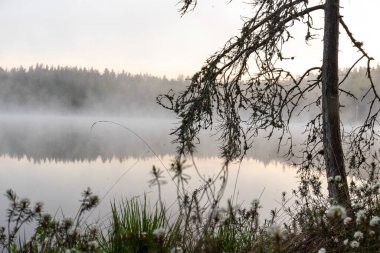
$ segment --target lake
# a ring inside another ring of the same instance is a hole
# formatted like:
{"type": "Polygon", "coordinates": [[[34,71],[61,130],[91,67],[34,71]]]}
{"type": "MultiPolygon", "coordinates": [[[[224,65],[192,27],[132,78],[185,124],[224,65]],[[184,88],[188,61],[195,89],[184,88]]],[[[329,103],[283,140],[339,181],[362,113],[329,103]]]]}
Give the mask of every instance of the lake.
{"type": "MultiPolygon", "coordinates": [[[[171,143],[173,137],[168,134],[175,126],[175,119],[109,118],[91,116],[13,115],[2,115],[0,121],[0,192],[2,193],[11,188],[21,197],[31,198],[32,202],[41,201],[45,204],[45,210],[53,214],[74,216],[79,206],[80,193],[88,187],[103,200],[88,219],[92,221],[104,221],[110,210],[110,202],[147,194],[152,203],[158,200],[157,187],[150,187],[148,182],[152,177],[151,172],[153,164],[163,170],[167,184],[163,185],[162,196],[167,206],[175,210],[176,188],[167,169],[175,157],[175,145],[171,143]]],[[[278,207],[282,191],[289,192],[297,186],[296,170],[282,161],[276,153],[276,142],[263,139],[257,143],[256,147],[241,164],[237,163],[230,165],[227,186],[222,205],[226,205],[227,199],[233,198],[235,204],[248,205],[254,198],[260,198],[263,207],[262,211],[263,217],[268,217],[270,209],[278,207]]],[[[206,178],[216,177],[224,161],[218,157],[217,138],[204,132],[195,160],[195,164],[206,178]]],[[[202,184],[190,160],[185,163],[190,167],[184,171],[192,178],[187,188],[191,191],[202,184]]],[[[5,196],[0,196],[0,207],[1,225],[5,220],[5,211],[8,205],[5,196]]]]}

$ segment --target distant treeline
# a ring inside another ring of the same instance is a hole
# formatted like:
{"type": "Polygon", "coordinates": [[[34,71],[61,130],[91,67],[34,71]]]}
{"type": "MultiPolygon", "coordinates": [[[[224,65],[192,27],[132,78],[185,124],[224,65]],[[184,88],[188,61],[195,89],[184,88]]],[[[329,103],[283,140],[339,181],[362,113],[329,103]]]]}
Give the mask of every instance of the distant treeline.
{"type": "MultiPolygon", "coordinates": [[[[363,67],[359,68],[356,68],[351,71],[347,77],[347,74],[349,70],[348,68],[339,70],[339,74],[340,82],[344,81],[339,87],[341,91],[340,94],[341,118],[345,123],[350,122],[361,122],[367,114],[369,107],[369,102],[373,97],[373,93],[369,92],[368,91],[371,86],[368,76],[367,69],[363,67]],[[356,99],[351,96],[353,95],[356,99]],[[366,97],[363,99],[364,95],[366,97]]],[[[380,92],[380,65],[375,66],[377,67],[372,68],[370,73],[373,81],[378,93],[380,92]]],[[[318,89],[315,94],[310,97],[314,99],[320,96],[320,90],[318,89]]],[[[315,76],[310,76],[307,80],[315,79],[315,76]]],[[[320,109],[316,112],[320,114],[320,109]]],[[[376,104],[375,107],[379,107],[376,104]]]]}
{"type": "MultiPolygon", "coordinates": [[[[179,91],[184,89],[188,82],[185,78],[169,79],[165,77],[158,77],[147,74],[116,73],[107,69],[102,73],[97,70],[73,67],[50,67],[42,65],[37,65],[26,69],[22,67],[8,70],[0,67],[0,112],[49,112],[102,114],[123,116],[134,115],[171,115],[168,111],[156,104],[156,97],[172,89],[179,91]]],[[[353,69],[342,88],[350,91],[360,99],[368,88],[368,82],[365,68],[353,69]]],[[[358,102],[343,95],[341,99],[342,105],[349,108],[343,117],[353,120],[365,111],[367,104],[358,102]]],[[[378,66],[372,70],[372,76],[377,86],[380,80],[380,67],[378,66]]],[[[341,78],[343,78],[347,70],[341,70],[341,78]]],[[[315,77],[310,76],[309,80],[315,77]]]]}
{"type": "Polygon", "coordinates": [[[58,112],[67,113],[82,113],[116,115],[122,116],[135,115],[147,115],[168,114],[168,111],[156,104],[156,97],[160,94],[165,93],[171,89],[177,90],[185,88],[186,82],[185,78],[179,77],[180,78],[170,80],[165,77],[158,77],[147,74],[138,74],[134,75],[126,72],[116,73],[107,69],[102,74],[98,70],[73,67],[50,67],[42,65],[37,65],[26,69],[22,67],[8,70],[0,68],[0,112],[19,112],[54,113],[58,112]]]}

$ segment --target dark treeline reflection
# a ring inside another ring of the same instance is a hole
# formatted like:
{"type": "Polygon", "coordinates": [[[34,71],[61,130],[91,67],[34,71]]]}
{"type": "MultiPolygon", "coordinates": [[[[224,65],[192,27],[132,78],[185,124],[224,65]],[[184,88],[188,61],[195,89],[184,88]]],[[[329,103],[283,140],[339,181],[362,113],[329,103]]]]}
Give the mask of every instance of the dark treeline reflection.
{"type": "MultiPolygon", "coordinates": [[[[168,134],[175,125],[175,119],[146,119],[136,118],[124,119],[118,118],[110,120],[120,123],[128,129],[109,123],[100,123],[91,128],[92,124],[101,118],[61,116],[50,116],[2,115],[0,119],[0,155],[21,159],[26,157],[36,162],[52,161],[61,162],[86,161],[93,161],[100,158],[104,161],[111,159],[125,159],[131,157],[146,157],[170,155],[175,155],[175,145],[171,143],[173,137],[168,134]]],[[[257,141],[256,146],[247,156],[268,163],[274,160],[281,160],[281,156],[276,153],[277,147],[275,140],[269,142],[264,139],[257,141]]],[[[217,156],[219,151],[216,138],[208,133],[204,133],[196,154],[199,157],[217,156]]]]}

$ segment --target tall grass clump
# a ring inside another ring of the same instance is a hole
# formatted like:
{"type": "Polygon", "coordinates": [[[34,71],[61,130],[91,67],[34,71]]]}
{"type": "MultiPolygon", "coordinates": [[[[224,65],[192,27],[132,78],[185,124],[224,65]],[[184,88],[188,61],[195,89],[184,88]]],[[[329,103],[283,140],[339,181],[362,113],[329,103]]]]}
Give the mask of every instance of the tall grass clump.
{"type": "Polygon", "coordinates": [[[139,198],[134,198],[130,200],[122,201],[118,206],[114,201],[111,205],[111,219],[106,233],[102,233],[101,242],[103,252],[166,252],[166,243],[163,239],[165,238],[166,216],[165,210],[156,205],[155,207],[151,209],[145,196],[142,202],[139,198]]]}

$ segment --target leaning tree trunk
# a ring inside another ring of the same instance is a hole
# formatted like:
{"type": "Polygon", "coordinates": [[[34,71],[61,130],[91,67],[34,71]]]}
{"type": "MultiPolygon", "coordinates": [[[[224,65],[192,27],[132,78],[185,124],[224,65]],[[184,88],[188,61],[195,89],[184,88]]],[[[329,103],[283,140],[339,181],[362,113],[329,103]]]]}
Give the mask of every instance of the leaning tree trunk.
{"type": "Polygon", "coordinates": [[[345,168],[344,155],[342,146],[340,126],[339,104],[338,83],[338,60],[339,38],[339,20],[340,16],[339,11],[339,0],[325,0],[325,16],[324,39],[323,64],[322,69],[322,103],[323,125],[323,134],[324,154],[327,177],[332,177],[341,176],[341,183],[333,182],[328,182],[329,197],[335,199],[339,204],[350,207],[350,199],[345,168]]]}

